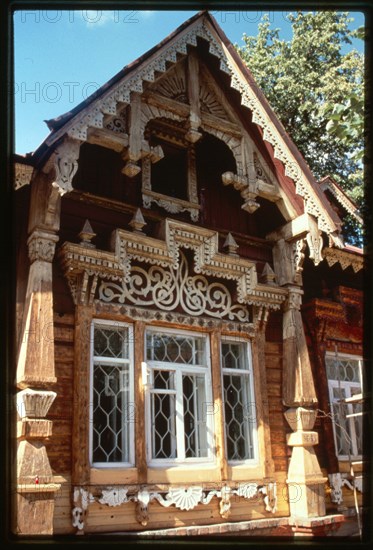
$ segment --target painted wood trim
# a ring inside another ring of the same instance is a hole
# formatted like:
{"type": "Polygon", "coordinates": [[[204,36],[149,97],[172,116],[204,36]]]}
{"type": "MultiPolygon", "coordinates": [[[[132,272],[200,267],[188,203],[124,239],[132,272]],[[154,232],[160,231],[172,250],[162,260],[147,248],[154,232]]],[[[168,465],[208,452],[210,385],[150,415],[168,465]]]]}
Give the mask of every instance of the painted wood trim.
{"type": "Polygon", "coordinates": [[[145,322],[137,320],[134,324],[134,377],[135,399],[135,462],[138,474],[138,483],[147,483],[146,439],[145,412],[145,393],[142,380],[142,363],[145,359],[144,343],[145,333],[145,322]]]}
{"type": "Polygon", "coordinates": [[[221,331],[215,330],[211,333],[210,340],[211,364],[212,386],[214,409],[214,428],[215,440],[216,456],[219,466],[220,464],[221,478],[223,480],[228,480],[228,467],[226,455],[226,447],[225,442],[223,400],[222,387],[221,364],[221,331]]]}

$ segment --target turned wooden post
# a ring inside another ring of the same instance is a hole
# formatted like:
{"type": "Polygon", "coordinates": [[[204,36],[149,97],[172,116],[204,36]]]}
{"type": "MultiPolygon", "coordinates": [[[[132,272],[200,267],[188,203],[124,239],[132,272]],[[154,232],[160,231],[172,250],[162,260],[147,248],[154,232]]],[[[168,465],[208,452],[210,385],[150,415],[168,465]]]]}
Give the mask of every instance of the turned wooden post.
{"type": "Polygon", "coordinates": [[[59,229],[60,195],[57,188],[52,186],[44,175],[40,174],[38,179],[34,180],[32,187],[30,209],[28,249],[31,264],[29,271],[18,359],[16,381],[17,387],[21,390],[17,395],[18,430],[17,471],[17,499],[13,530],[19,534],[53,534],[54,493],[61,487],[53,482],[53,476],[44,442],[52,433],[52,422],[45,418],[56,396],[50,389],[56,381],[54,363],[53,295],[52,290],[52,262],[58,237],[55,232],[59,229]]]}
{"type": "Polygon", "coordinates": [[[325,515],[325,502],[324,485],[327,478],[323,477],[313,446],[318,444],[318,434],[312,430],[318,412],[313,408],[317,401],[300,310],[302,291],[299,287],[289,285],[289,296],[284,308],[283,329],[283,404],[289,408],[284,414],[294,433],[287,435],[287,442],[293,449],[289,467],[287,480],[289,492],[290,511],[292,516],[303,518],[321,516],[325,515]]]}

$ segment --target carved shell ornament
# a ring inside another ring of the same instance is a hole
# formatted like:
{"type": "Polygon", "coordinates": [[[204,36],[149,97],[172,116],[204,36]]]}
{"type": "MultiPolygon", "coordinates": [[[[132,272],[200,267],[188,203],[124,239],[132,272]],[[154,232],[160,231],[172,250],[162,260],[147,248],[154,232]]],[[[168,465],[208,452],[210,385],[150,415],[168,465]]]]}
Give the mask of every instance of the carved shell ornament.
{"type": "Polygon", "coordinates": [[[192,486],[190,487],[183,487],[171,488],[166,496],[166,500],[175,505],[178,509],[183,510],[191,510],[201,501],[203,494],[202,488],[197,486],[192,486]]]}

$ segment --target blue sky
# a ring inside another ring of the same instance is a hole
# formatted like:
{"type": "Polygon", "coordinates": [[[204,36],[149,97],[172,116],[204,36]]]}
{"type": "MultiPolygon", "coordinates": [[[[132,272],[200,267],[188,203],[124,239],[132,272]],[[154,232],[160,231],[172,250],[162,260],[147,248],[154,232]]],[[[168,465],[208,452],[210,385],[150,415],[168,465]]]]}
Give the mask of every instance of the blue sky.
{"type": "MultiPolygon", "coordinates": [[[[16,127],[15,152],[22,154],[35,150],[49,132],[44,120],[56,117],[70,110],[92,93],[126,65],[158,43],[183,22],[197,12],[193,11],[107,11],[93,10],[67,11],[30,9],[14,12],[15,90],[16,127]]],[[[232,43],[241,44],[243,34],[256,35],[259,22],[265,11],[210,11],[232,43]]],[[[286,12],[272,12],[268,15],[273,26],[281,29],[280,36],[286,39],[291,39],[291,27],[286,18],[286,12]]],[[[364,24],[364,14],[355,12],[350,15],[355,19],[349,26],[356,29],[364,24]]],[[[356,40],[352,46],[363,51],[363,41],[356,40]]]]}

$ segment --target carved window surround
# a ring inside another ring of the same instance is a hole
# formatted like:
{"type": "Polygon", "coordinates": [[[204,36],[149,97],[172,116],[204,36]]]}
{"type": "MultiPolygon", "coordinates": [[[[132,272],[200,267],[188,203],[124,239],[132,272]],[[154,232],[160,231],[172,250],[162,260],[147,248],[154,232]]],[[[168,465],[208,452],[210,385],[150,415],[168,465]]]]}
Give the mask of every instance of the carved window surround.
{"type": "Polygon", "coordinates": [[[270,481],[259,485],[254,482],[240,483],[233,487],[226,485],[209,490],[198,485],[182,486],[171,486],[165,490],[155,490],[150,487],[137,488],[132,486],[74,487],[74,507],[72,511],[72,525],[82,532],[84,528],[85,515],[89,507],[97,503],[111,507],[121,506],[130,502],[136,503],[136,519],[143,527],[149,523],[149,513],[148,506],[150,502],[156,501],[162,506],[167,508],[173,506],[182,511],[189,511],[202,504],[207,506],[214,497],[220,499],[219,507],[221,517],[228,518],[231,512],[231,498],[257,499],[262,494],[266,512],[276,513],[277,509],[277,491],[276,482],[270,481]]]}
{"type": "Polygon", "coordinates": [[[112,252],[104,251],[85,247],[79,244],[65,242],[59,252],[62,267],[69,284],[76,303],[83,303],[89,299],[91,304],[94,298],[98,279],[105,280],[130,282],[132,259],[166,268],[177,269],[180,261],[179,248],[183,247],[193,250],[195,273],[235,281],[237,290],[237,300],[238,304],[253,305],[277,310],[285,300],[288,292],[274,284],[259,284],[255,263],[240,257],[218,252],[218,233],[212,230],[172,220],[167,218],[163,225],[164,241],[120,229],[115,230],[112,235],[112,252]]]}

